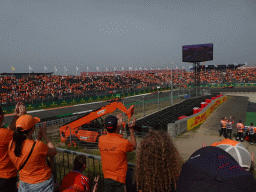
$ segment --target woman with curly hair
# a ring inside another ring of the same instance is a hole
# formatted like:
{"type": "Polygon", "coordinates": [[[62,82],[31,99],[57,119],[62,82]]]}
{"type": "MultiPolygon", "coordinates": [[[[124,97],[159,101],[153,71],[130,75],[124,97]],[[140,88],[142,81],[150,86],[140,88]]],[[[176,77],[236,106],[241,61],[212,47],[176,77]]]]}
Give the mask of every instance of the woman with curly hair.
{"type": "Polygon", "coordinates": [[[134,181],[136,184],[138,191],[143,192],[166,192],[170,191],[172,192],[176,190],[177,183],[183,162],[181,157],[177,149],[167,133],[160,131],[151,131],[141,142],[137,152],[137,157],[134,176],[134,181]]]}

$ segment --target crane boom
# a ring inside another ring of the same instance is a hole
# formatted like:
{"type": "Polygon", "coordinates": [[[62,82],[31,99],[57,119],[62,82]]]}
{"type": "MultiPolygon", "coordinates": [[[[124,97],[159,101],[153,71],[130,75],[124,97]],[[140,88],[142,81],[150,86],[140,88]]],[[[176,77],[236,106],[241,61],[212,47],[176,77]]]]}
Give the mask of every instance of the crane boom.
{"type": "Polygon", "coordinates": [[[81,126],[85,124],[87,124],[96,119],[105,115],[113,112],[117,109],[121,110],[122,111],[127,115],[129,121],[134,111],[134,105],[133,105],[128,109],[120,102],[114,102],[109,104],[105,106],[104,106],[99,109],[92,112],[82,117],[64,125],[60,128],[60,129],[65,126],[65,127],[76,128],[81,126]]]}

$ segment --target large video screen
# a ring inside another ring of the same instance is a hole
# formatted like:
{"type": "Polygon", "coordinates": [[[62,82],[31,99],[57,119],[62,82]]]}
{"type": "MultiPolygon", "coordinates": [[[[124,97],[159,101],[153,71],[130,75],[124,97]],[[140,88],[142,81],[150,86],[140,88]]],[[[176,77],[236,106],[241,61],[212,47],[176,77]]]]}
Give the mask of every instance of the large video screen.
{"type": "Polygon", "coordinates": [[[213,44],[197,44],[195,45],[186,45],[182,46],[182,56],[183,62],[198,62],[209,61],[213,60],[213,44]]]}

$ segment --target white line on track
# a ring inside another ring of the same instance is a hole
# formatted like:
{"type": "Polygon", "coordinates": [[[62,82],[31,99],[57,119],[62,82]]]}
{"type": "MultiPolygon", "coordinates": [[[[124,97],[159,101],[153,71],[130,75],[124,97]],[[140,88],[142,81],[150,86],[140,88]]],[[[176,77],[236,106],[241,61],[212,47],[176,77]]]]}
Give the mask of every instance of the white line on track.
{"type": "Polygon", "coordinates": [[[40,110],[29,111],[26,113],[32,113],[37,112],[44,111],[46,110],[42,109],[40,110]]]}
{"type": "Polygon", "coordinates": [[[75,114],[79,114],[89,112],[93,111],[91,110],[87,110],[89,111],[82,111],[73,113],[73,116],[75,114]]]}
{"type": "Polygon", "coordinates": [[[87,103],[81,104],[73,105],[73,108],[75,106],[79,106],[86,105],[100,103],[105,101],[99,101],[97,102],[87,103]]]}

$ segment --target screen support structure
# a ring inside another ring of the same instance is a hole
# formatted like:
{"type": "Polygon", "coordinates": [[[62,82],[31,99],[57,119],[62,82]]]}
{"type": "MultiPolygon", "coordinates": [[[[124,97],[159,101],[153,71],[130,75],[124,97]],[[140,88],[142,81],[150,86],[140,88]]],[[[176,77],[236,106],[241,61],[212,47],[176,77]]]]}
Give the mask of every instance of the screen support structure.
{"type": "Polygon", "coordinates": [[[195,81],[196,93],[196,98],[197,96],[197,91],[198,85],[200,88],[200,63],[198,62],[194,62],[193,65],[194,72],[195,78],[194,83],[195,81]]]}

